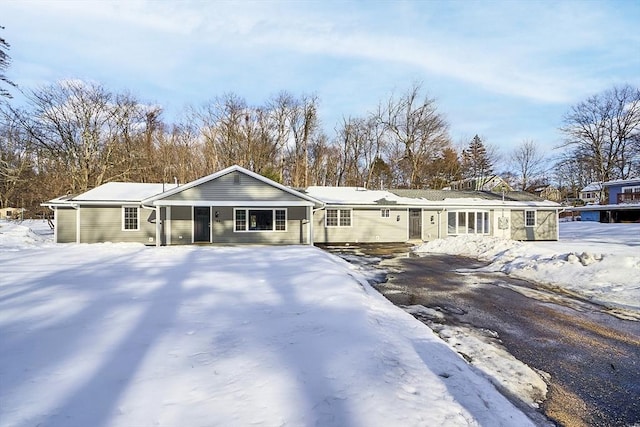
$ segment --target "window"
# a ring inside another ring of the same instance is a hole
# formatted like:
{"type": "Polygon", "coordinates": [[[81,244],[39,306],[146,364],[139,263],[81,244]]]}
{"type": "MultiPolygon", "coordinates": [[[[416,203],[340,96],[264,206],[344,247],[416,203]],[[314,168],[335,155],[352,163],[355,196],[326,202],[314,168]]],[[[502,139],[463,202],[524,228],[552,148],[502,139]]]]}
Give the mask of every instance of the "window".
{"type": "Polygon", "coordinates": [[[536,223],[536,211],[532,210],[526,210],[525,213],[525,226],[528,227],[534,227],[536,223]]]}
{"type": "Polygon", "coordinates": [[[447,214],[447,233],[452,235],[461,234],[487,234],[490,232],[489,217],[489,212],[483,211],[449,211],[447,214]]]}
{"type": "Polygon", "coordinates": [[[390,210],[388,209],[381,209],[381,217],[384,218],[389,218],[390,216],[390,210]]]}
{"type": "Polygon", "coordinates": [[[351,209],[327,209],[325,217],[325,227],[351,227],[351,209]]]}
{"type": "Polygon", "coordinates": [[[286,209],[235,209],[235,231],[286,231],[286,209]]]}
{"type": "Polygon", "coordinates": [[[235,213],[235,231],[245,231],[246,229],[246,210],[236,210],[235,213]]]}
{"type": "Polygon", "coordinates": [[[285,231],[286,229],[286,214],[285,210],[279,209],[275,211],[275,230],[278,231],[285,231]]]}
{"type": "Polygon", "coordinates": [[[129,207],[125,206],[122,211],[123,213],[122,220],[122,224],[123,230],[133,231],[139,229],[139,222],[138,207],[129,207]]]}

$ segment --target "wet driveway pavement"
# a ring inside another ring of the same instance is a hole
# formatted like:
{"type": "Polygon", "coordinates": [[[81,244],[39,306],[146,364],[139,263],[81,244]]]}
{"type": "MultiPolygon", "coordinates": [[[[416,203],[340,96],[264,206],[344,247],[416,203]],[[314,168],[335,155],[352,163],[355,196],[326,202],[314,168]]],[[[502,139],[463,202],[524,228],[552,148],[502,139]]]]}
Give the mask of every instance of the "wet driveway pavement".
{"type": "Polygon", "coordinates": [[[432,326],[434,322],[494,331],[508,352],[534,369],[548,373],[548,395],[541,408],[545,416],[559,425],[568,426],[631,426],[640,424],[640,322],[615,317],[605,308],[558,291],[496,273],[473,271],[485,264],[472,259],[448,255],[407,256],[407,246],[388,247],[386,252],[378,246],[351,248],[352,254],[378,257],[383,267],[390,271],[386,282],[373,285],[397,306],[420,305],[442,312],[443,316],[436,319],[421,319],[432,326]]]}

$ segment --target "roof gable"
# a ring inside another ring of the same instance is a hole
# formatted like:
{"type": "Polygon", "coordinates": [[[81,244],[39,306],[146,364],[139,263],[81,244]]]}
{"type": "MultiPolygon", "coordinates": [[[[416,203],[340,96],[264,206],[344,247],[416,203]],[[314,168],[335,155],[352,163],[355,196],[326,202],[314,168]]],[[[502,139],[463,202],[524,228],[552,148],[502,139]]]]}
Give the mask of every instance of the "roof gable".
{"type": "Polygon", "coordinates": [[[142,203],[150,203],[162,200],[203,200],[220,198],[228,200],[232,199],[240,201],[244,200],[249,201],[254,197],[258,199],[283,201],[301,199],[311,204],[320,206],[324,203],[319,200],[280,184],[256,173],[235,165],[160,194],[145,199],[142,203]],[[229,181],[235,181],[236,177],[244,176],[248,178],[247,180],[238,179],[238,187],[228,188],[229,181]],[[259,191],[259,196],[251,195],[250,187],[254,187],[253,192],[259,191]],[[227,189],[223,184],[227,184],[227,189]]]}

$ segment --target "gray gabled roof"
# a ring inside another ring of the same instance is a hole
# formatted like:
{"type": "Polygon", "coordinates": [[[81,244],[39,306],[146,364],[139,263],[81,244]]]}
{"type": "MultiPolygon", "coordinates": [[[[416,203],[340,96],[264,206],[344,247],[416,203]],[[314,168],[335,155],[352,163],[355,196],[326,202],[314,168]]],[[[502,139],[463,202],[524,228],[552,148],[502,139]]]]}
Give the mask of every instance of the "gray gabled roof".
{"type": "MultiPolygon", "coordinates": [[[[416,198],[420,198],[432,201],[442,201],[446,199],[473,199],[494,200],[498,201],[503,199],[502,193],[497,193],[486,191],[469,191],[447,190],[417,189],[391,189],[387,190],[401,197],[416,198]]],[[[541,202],[543,199],[535,195],[522,191],[512,191],[504,193],[504,201],[522,201],[541,202]]]]}

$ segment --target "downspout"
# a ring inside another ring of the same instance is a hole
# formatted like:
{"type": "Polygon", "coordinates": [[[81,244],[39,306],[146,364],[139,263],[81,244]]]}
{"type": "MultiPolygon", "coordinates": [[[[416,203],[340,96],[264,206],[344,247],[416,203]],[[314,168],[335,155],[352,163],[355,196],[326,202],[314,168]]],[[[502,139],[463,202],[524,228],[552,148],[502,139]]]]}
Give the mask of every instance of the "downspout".
{"type": "Polygon", "coordinates": [[[441,229],[442,223],[442,217],[443,217],[446,210],[445,208],[442,208],[442,210],[438,212],[438,239],[441,239],[442,237],[441,229]]]}
{"type": "Polygon", "coordinates": [[[155,211],[156,218],[155,223],[155,246],[158,247],[160,246],[161,228],[160,206],[145,206],[145,205],[141,203],[140,206],[144,209],[151,210],[155,211]]]}
{"type": "Polygon", "coordinates": [[[315,216],[315,212],[320,211],[325,209],[326,205],[323,204],[320,208],[314,209],[312,208],[314,207],[310,207],[310,213],[309,224],[310,222],[309,229],[310,237],[309,244],[313,246],[314,245],[314,241],[313,224],[315,216]]]}

